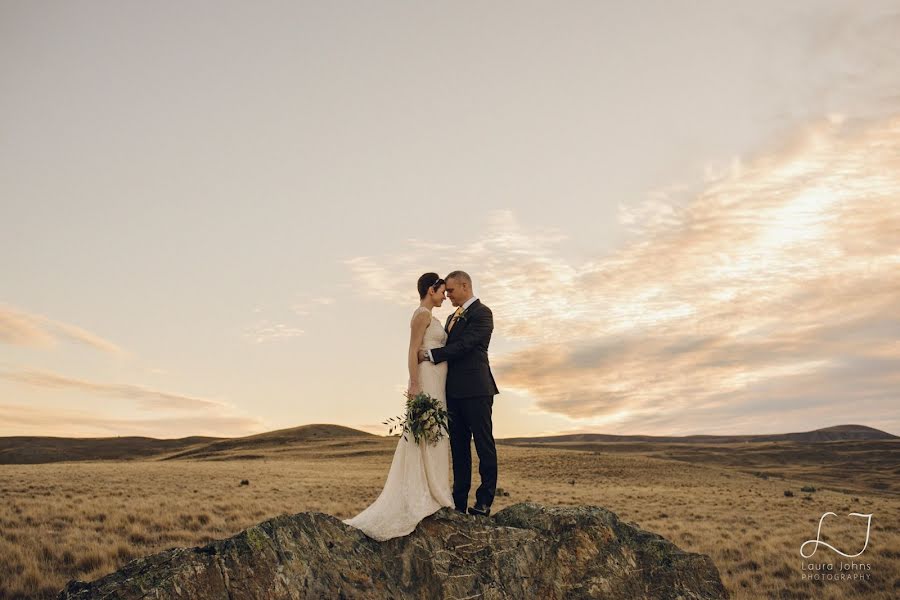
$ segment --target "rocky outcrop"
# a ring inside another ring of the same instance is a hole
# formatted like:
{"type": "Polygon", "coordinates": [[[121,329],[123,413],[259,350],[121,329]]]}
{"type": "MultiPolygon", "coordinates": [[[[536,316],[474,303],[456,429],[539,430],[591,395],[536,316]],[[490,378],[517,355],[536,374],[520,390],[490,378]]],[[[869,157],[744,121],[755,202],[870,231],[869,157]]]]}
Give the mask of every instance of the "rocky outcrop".
{"type": "Polygon", "coordinates": [[[384,599],[388,598],[445,599],[640,599],[702,600],[728,598],[717,570],[709,556],[685,552],[660,536],[621,521],[614,513],[599,507],[546,507],[524,502],[502,510],[489,518],[471,517],[445,508],[422,521],[411,535],[380,543],[330,515],[313,512],[279,516],[242,531],[233,537],[201,547],[169,550],[130,562],[120,570],[91,583],[71,581],[58,597],[65,600],[154,598],[158,600],[179,599],[384,599]]]}

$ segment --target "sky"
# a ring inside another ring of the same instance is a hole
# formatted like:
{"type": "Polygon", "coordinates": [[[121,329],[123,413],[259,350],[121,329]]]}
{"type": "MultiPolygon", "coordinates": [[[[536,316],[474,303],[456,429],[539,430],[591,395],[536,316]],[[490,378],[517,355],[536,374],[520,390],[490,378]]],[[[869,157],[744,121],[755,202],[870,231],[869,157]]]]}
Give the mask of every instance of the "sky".
{"type": "MultiPolygon", "coordinates": [[[[499,389],[493,408],[495,438],[590,432],[661,435],[782,433],[855,422],[900,435],[900,14],[895,1],[470,3],[376,2],[0,2],[0,436],[240,436],[314,423],[333,423],[386,435],[384,420],[403,411],[410,315],[417,306],[416,280],[423,272],[470,272],[476,294],[495,314],[490,358],[499,389]]],[[[448,301],[434,315],[442,320],[452,309],[448,301]]]]}

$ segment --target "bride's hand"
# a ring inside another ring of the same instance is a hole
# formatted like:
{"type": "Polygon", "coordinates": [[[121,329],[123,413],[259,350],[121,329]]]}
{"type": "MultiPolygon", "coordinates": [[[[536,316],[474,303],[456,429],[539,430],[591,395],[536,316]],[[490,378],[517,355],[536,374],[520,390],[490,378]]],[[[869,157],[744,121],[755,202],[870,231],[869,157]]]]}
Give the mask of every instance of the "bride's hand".
{"type": "Polygon", "coordinates": [[[419,382],[411,382],[408,388],[408,395],[414,396],[418,394],[422,391],[419,382]]]}

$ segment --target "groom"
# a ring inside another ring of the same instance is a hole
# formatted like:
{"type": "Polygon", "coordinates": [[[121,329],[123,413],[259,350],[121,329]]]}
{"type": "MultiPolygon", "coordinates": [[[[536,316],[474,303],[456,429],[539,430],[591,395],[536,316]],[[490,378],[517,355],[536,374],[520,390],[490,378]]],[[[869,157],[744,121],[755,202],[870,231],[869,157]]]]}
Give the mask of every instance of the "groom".
{"type": "Polygon", "coordinates": [[[457,309],[448,319],[444,329],[449,333],[445,346],[419,352],[419,362],[427,360],[436,364],[447,360],[446,394],[454,478],[453,495],[456,510],[465,513],[471,484],[471,441],[473,437],[478,456],[481,484],[476,491],[476,505],[468,509],[469,514],[488,516],[495,495],[497,482],[497,455],[493,436],[491,415],[494,395],[499,393],[489,366],[488,349],[493,329],[492,311],[474,296],[471,277],[463,271],[452,271],[445,279],[446,295],[457,309]]]}

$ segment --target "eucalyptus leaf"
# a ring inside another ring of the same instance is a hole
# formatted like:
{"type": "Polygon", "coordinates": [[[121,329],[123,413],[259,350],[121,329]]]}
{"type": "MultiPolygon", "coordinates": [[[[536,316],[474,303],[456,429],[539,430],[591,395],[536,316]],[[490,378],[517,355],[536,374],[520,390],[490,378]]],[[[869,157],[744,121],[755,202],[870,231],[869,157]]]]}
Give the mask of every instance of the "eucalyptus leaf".
{"type": "Polygon", "coordinates": [[[414,395],[406,394],[406,412],[402,416],[392,417],[388,419],[392,426],[389,432],[389,436],[395,428],[402,430],[404,440],[408,442],[407,434],[412,433],[415,443],[426,442],[434,445],[445,435],[449,435],[448,420],[449,416],[446,410],[437,399],[424,392],[414,395]]]}

